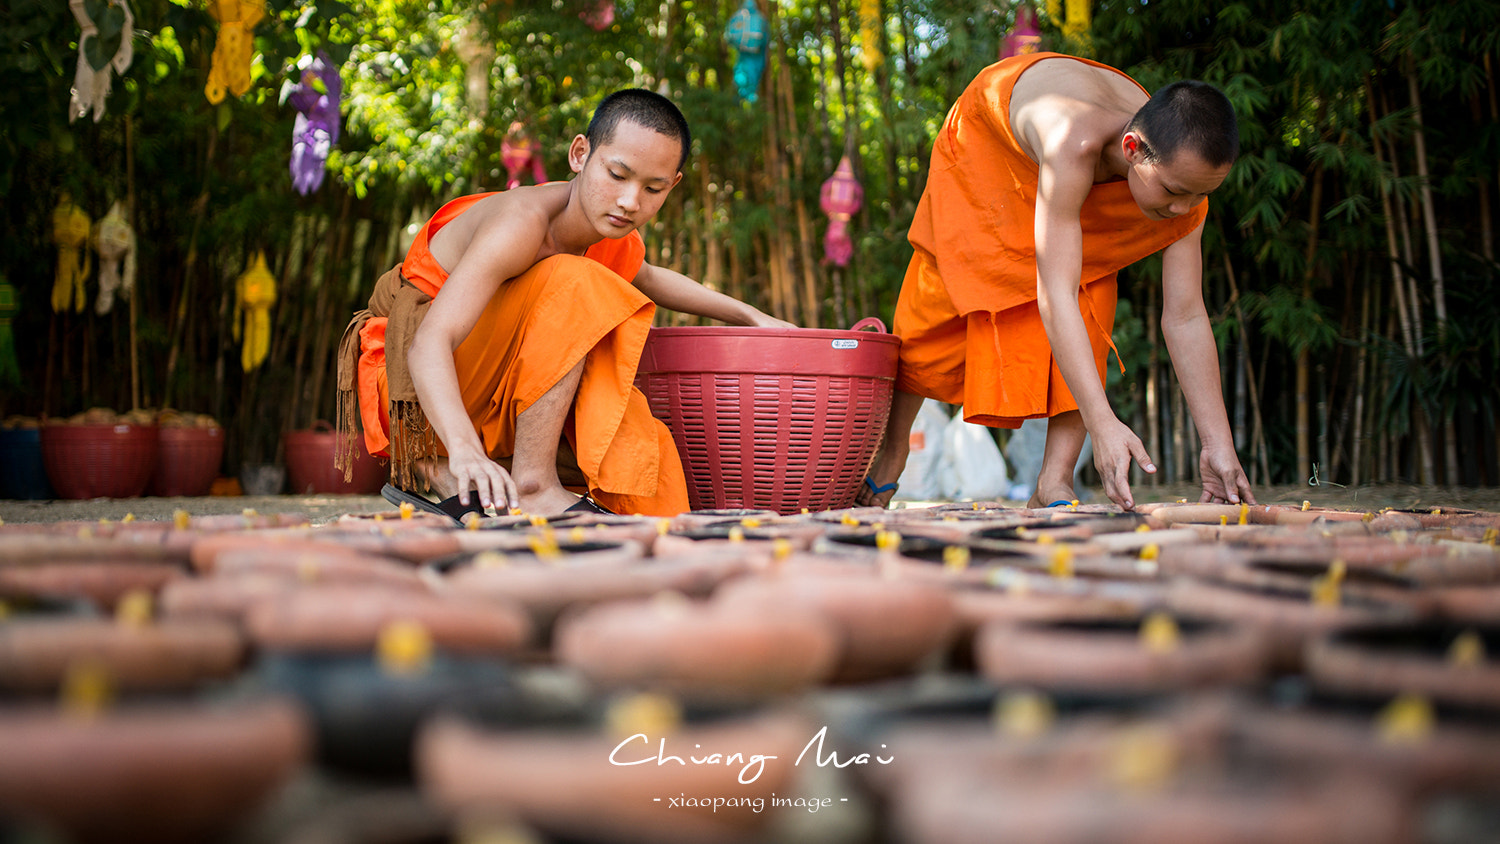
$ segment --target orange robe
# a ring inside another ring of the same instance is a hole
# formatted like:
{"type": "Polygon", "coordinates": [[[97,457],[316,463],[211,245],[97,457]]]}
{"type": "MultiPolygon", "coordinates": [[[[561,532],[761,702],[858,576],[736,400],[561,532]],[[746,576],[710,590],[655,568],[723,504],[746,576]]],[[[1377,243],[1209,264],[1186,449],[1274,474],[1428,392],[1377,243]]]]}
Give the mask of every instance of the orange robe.
{"type": "MultiPolygon", "coordinates": [[[[982,70],[950,110],[934,145],[928,181],[908,235],[914,250],[897,304],[892,331],[902,339],[896,389],[963,406],[966,421],[1015,429],[1027,418],[1049,417],[1078,407],[1057,366],[1038,311],[1036,252],[1034,235],[1038,166],[1023,150],[1012,129],[1008,110],[1014,85],[1024,71],[1043,59],[1065,58],[1112,70],[1096,62],[1053,53],[1033,53],[1005,60],[982,70]]],[[[1083,237],[1080,312],[1089,331],[1097,368],[1103,382],[1115,312],[1117,271],[1160,250],[1190,233],[1207,215],[1206,201],[1179,219],[1150,221],[1136,204],[1125,180],[1094,185],[1080,212],[1083,237]]]]}
{"type": "MultiPolygon", "coordinates": [[[[501,284],[467,338],[454,353],[462,400],[488,454],[497,460],[514,455],[516,419],[583,359],[583,373],[564,432],[592,494],[602,505],[618,513],[673,515],[689,509],[685,474],[668,428],[652,416],[645,397],[632,383],[654,314],[654,304],[631,284],[644,262],[644,246],[638,232],[623,239],[600,241],[582,257],[561,255],[544,259],[522,274],[501,284]]],[[[366,445],[372,454],[383,454],[390,443],[384,317],[373,317],[359,330],[358,401],[366,445]]],[[[401,267],[403,277],[434,298],[449,275],[428,250],[431,235],[489,193],[458,198],[442,207],[416,237],[401,267]]]]}

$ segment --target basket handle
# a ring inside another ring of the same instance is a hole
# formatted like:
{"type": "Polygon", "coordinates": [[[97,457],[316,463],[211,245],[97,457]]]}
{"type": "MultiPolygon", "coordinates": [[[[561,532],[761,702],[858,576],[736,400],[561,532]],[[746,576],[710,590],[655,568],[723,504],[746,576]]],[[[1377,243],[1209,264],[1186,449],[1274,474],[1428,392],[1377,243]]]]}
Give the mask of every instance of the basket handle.
{"type": "Polygon", "coordinates": [[[877,317],[871,316],[860,320],[850,329],[853,331],[859,331],[873,328],[879,333],[887,333],[885,324],[877,317]]]}

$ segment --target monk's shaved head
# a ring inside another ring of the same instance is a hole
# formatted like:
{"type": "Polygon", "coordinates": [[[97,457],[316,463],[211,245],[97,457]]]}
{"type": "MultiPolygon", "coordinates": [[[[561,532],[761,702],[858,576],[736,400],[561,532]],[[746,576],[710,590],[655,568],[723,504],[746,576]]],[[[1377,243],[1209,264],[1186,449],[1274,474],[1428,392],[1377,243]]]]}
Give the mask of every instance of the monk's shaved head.
{"type": "Polygon", "coordinates": [[[1179,150],[1191,150],[1213,167],[1233,164],[1239,152],[1239,134],[1233,106],[1219,89],[1204,82],[1188,80],[1171,83],[1157,91],[1135,115],[1127,126],[1125,131],[1138,133],[1145,142],[1146,161],[1170,163],[1179,150]]]}
{"type": "Polygon", "coordinates": [[[679,171],[687,159],[691,143],[691,134],[686,120],[679,109],[667,98],[648,90],[636,88],[617,91],[606,97],[597,108],[586,131],[591,150],[607,144],[613,139],[616,128],[623,119],[632,122],[680,142],[681,147],[679,171]]]}

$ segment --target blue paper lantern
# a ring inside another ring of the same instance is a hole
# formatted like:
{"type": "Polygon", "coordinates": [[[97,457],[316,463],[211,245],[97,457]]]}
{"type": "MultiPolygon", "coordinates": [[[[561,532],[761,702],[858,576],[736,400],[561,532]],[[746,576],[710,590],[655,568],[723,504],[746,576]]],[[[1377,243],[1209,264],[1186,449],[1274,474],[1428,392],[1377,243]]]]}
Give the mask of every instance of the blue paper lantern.
{"type": "Polygon", "coordinates": [[[757,101],[759,83],[766,64],[765,49],[769,33],[768,23],[757,7],[756,0],[743,0],[741,7],[732,15],[725,31],[726,40],[737,50],[738,54],[734,70],[734,78],[741,98],[752,103],[757,101]]]}

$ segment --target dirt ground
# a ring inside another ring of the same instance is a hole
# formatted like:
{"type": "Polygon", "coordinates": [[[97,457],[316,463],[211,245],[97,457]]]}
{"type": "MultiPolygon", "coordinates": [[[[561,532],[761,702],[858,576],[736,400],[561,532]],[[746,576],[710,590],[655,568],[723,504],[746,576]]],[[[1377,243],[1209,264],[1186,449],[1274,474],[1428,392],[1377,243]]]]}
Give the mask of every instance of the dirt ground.
{"type": "MultiPolygon", "coordinates": [[[[342,515],[386,512],[395,509],[378,496],[348,495],[278,496],[255,496],[175,498],[144,497],[121,499],[30,501],[0,500],[0,519],[5,523],[118,520],[130,515],[139,520],[169,520],[179,508],[193,515],[234,514],[250,509],[262,514],[303,513],[316,525],[332,521],[342,515]]],[[[1264,504],[1310,501],[1313,505],[1350,510],[1458,508],[1500,512],[1500,488],[1430,487],[1403,485],[1385,485],[1344,488],[1326,484],[1318,487],[1287,485],[1256,489],[1257,501],[1264,504]]],[[[1184,497],[1195,502],[1201,490],[1193,485],[1141,487],[1134,491],[1140,502],[1175,501],[1184,497]]],[[[1092,489],[1085,500],[1096,502],[1105,500],[1100,489],[1092,489]]],[[[897,506],[924,506],[924,502],[897,502],[897,506]]],[[[1018,507],[1025,502],[1011,502],[1018,507]]]]}

